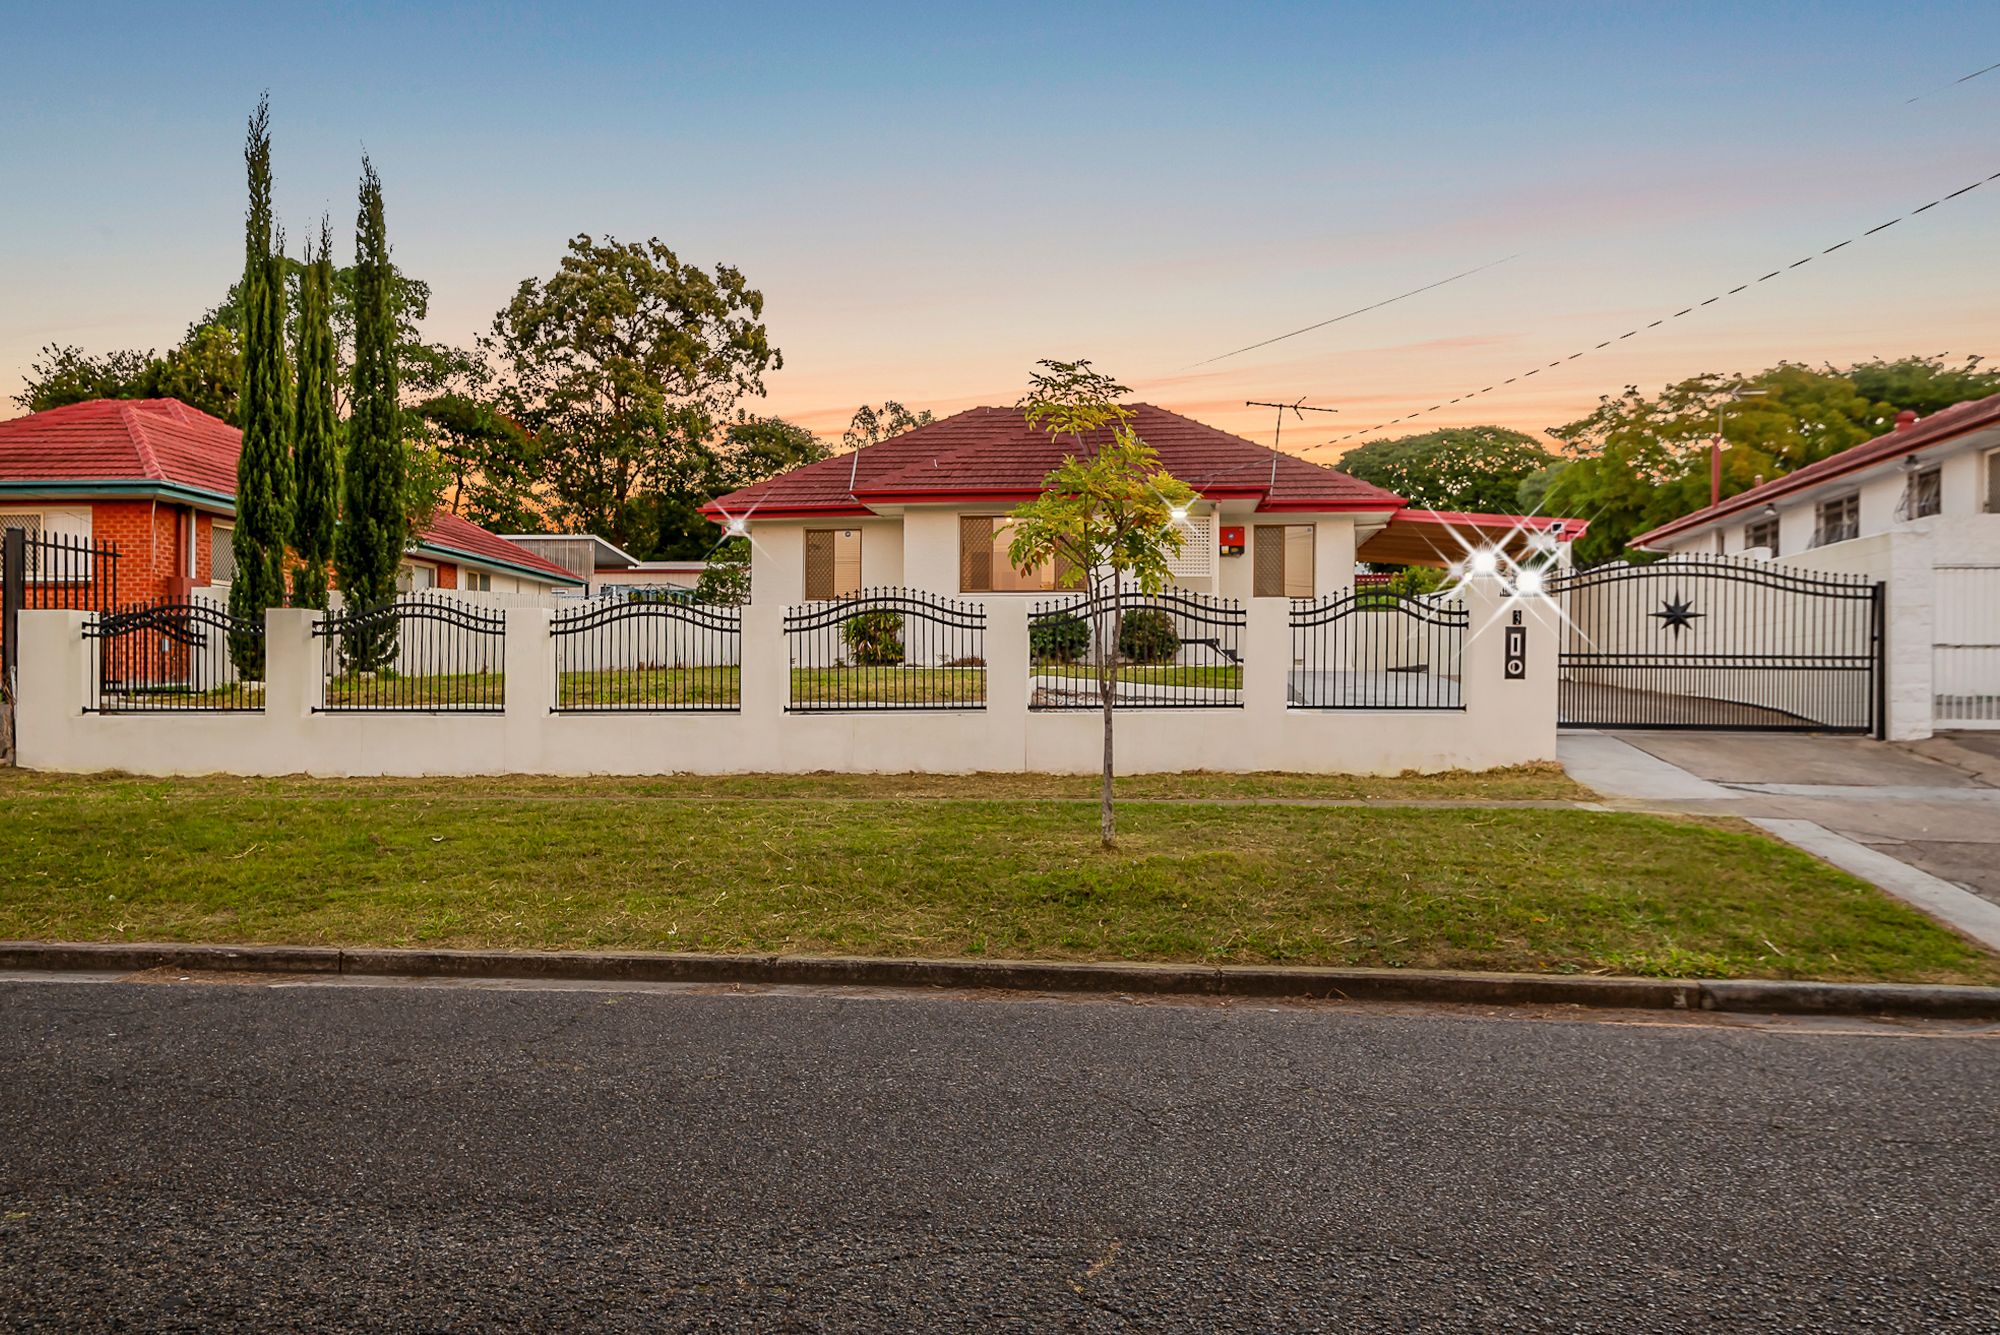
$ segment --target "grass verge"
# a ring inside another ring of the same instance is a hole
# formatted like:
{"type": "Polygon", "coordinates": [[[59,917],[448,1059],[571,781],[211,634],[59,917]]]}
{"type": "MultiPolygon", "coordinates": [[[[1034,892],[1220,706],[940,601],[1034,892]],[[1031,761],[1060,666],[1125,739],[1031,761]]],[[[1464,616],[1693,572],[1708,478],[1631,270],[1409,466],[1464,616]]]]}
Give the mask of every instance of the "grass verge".
{"type": "Polygon", "coordinates": [[[26,939],[161,940],[1284,963],[1993,983],[2000,961],[1852,878],[1758,835],[1703,822],[1575,810],[1358,808],[1132,802],[1122,811],[1122,847],[1099,853],[1089,806],[1028,800],[870,800],[822,792],[816,797],[657,800],[602,782],[588,794],[525,781],[81,780],[9,775],[0,832],[0,936],[26,939]]]}

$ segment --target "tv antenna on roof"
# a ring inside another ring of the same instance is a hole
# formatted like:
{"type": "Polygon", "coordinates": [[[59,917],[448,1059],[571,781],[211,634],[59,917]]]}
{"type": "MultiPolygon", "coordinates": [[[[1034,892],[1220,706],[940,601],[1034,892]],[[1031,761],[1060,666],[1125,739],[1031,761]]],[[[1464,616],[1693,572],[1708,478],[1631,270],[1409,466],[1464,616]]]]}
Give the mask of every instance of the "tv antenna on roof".
{"type": "Polygon", "coordinates": [[[1270,407],[1276,410],[1276,422],[1274,426],[1274,456],[1272,460],[1270,485],[1275,486],[1277,462],[1275,455],[1279,452],[1284,412],[1291,411],[1298,420],[1304,421],[1303,412],[1308,411],[1327,413],[1337,413],[1339,409],[1308,406],[1304,405],[1304,395],[1299,400],[1289,403],[1281,403],[1262,401],[1246,401],[1244,406],[1257,406],[1270,407]]]}
{"type": "Polygon", "coordinates": [[[1299,420],[1303,420],[1303,412],[1308,411],[1327,413],[1337,413],[1339,409],[1308,406],[1304,404],[1304,395],[1299,400],[1289,403],[1279,403],[1263,401],[1246,401],[1244,406],[1256,406],[1269,407],[1276,410],[1276,423],[1274,429],[1274,450],[1279,448],[1283,418],[1286,411],[1292,412],[1299,420]]]}

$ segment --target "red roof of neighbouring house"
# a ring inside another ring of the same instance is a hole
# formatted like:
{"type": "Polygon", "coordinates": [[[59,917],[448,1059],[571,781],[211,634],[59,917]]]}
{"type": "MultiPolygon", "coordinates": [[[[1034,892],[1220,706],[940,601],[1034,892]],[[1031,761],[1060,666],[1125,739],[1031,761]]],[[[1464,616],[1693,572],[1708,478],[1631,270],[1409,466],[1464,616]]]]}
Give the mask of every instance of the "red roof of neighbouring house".
{"type": "Polygon", "coordinates": [[[1767,504],[1777,497],[1798,492],[1875,464],[1902,457],[2000,422],[2000,393],[1985,398],[1963,402],[1895,429],[1641,534],[1631,544],[1641,547],[1713,521],[1767,504]]]}
{"type": "Polygon", "coordinates": [[[173,399],[116,400],[98,398],[0,422],[0,480],[11,482],[147,482],[173,485],[224,497],[233,497],[241,434],[227,422],[173,399]]]}
{"type": "MultiPolygon", "coordinates": [[[[883,441],[858,452],[825,459],[718,498],[703,509],[713,519],[757,513],[764,516],[867,512],[871,505],[933,502],[1028,499],[1041,491],[1043,477],[1077,446],[1028,425],[1019,409],[986,407],[967,410],[883,441]]],[[[1254,497],[1260,511],[1392,511],[1404,505],[1401,497],[1348,475],[1284,454],[1150,404],[1131,405],[1134,427],[1169,472],[1208,498],[1254,497]]],[[[1084,436],[1086,449],[1109,441],[1107,429],[1084,436]]]]}
{"type": "Polygon", "coordinates": [[[455,514],[441,510],[434,513],[425,529],[416,537],[415,545],[475,559],[523,568],[572,584],[584,584],[584,580],[521,546],[482,528],[455,514]]]}
{"type": "MultiPolygon", "coordinates": [[[[137,493],[168,491],[192,492],[232,510],[242,433],[229,423],[174,399],[109,400],[99,398],[0,422],[0,491],[29,489],[41,495],[59,494],[71,483],[81,496],[103,487],[121,487],[137,493]]],[[[440,510],[412,544],[507,566],[570,585],[583,582],[566,570],[455,515],[440,510]]]]}

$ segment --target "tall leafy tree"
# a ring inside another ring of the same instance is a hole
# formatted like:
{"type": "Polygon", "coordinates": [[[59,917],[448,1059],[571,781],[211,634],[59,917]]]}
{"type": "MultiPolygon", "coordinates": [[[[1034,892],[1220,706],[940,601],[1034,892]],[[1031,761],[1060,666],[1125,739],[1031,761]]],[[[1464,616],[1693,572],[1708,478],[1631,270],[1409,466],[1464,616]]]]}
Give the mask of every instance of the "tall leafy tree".
{"type": "Polygon", "coordinates": [[[292,544],[299,563],[294,570],[292,605],[324,609],[328,603],[328,566],[333,557],[338,505],[338,427],[334,399],[337,374],[331,320],[332,271],[330,222],[323,216],[317,248],[308,240],[299,289],[296,358],[298,370],[294,465],[296,494],[292,544]]]}
{"type": "Polygon", "coordinates": [[[1093,608],[1094,657],[1103,721],[1100,841],[1105,849],[1114,846],[1116,829],[1113,803],[1115,686],[1122,627],[1097,601],[1131,585],[1146,593],[1158,592],[1169,580],[1168,560],[1182,548],[1182,533],[1173,512],[1196,498],[1192,488],[1170,474],[1132,426],[1132,413],[1118,402],[1130,390],[1092,367],[1087,360],[1068,363],[1043,359],[1020,406],[1028,424],[1071,446],[1061,463],[1044,478],[1042,494],[1014,510],[1009,560],[1023,570],[1052,561],[1066,584],[1085,583],[1093,608]]]}
{"type": "MultiPolygon", "coordinates": [[[[285,298],[280,260],[281,236],[274,233],[271,205],[271,160],[268,97],[251,116],[245,149],[250,201],[246,217],[243,319],[241,338],[244,368],[240,408],[242,435],[237,477],[236,522],[233,534],[235,569],[229,596],[230,613],[240,618],[261,619],[266,609],[285,602],[286,549],[291,519],[290,391],[286,351],[285,298]]],[[[245,634],[231,640],[236,669],[245,677],[262,678],[263,639],[245,634]]]]}
{"type": "MultiPolygon", "coordinates": [[[[358,205],[354,299],[355,339],[342,482],[342,514],[335,544],[336,570],[347,606],[367,609],[390,601],[408,536],[404,487],[404,448],[398,392],[395,321],[391,307],[389,251],[380,178],[364,155],[358,205]]],[[[392,638],[349,636],[350,665],[362,670],[378,666],[394,654],[392,638]]]]}
{"type": "Polygon", "coordinates": [[[560,521],[640,549],[649,541],[641,497],[656,496],[670,509],[699,503],[717,468],[714,424],[728,422],[740,397],[763,394],[763,373],[783,365],[762,321],[763,298],[734,267],[718,264],[710,272],[684,262],[657,238],[639,244],[577,236],[551,279],[527,279],[493,323],[494,343],[511,381],[499,406],[534,437],[539,452],[538,479],[560,521]]]}
{"type": "Polygon", "coordinates": [[[928,424],[934,420],[934,414],[928,409],[913,413],[897,401],[886,399],[880,409],[864,404],[854,415],[848,428],[843,432],[842,443],[847,450],[856,450],[878,443],[882,440],[928,424]]]}
{"type": "Polygon", "coordinates": [[[1555,462],[1549,450],[1530,435],[1494,425],[1452,428],[1372,442],[1341,456],[1339,470],[1401,495],[1413,505],[1431,510],[1494,513],[1512,513],[1523,479],[1555,462]]]}
{"type": "Polygon", "coordinates": [[[1863,363],[1843,370],[1785,362],[1750,376],[1705,374],[1677,382],[1650,396],[1630,385],[1618,396],[1604,396],[1592,413],[1552,431],[1563,443],[1571,462],[1547,478],[1543,511],[1591,519],[1591,528],[1576,548],[1577,560],[1589,564],[1624,556],[1634,535],[1705,506],[1710,497],[1709,451],[1720,413],[1723,430],[1722,495],[1727,497],[1889,431],[1899,410],[1923,413],[2000,391],[2000,373],[1984,370],[1976,357],[1956,366],[1934,356],[1863,363]],[[1758,392],[1730,398],[1738,388],[1758,392]]]}

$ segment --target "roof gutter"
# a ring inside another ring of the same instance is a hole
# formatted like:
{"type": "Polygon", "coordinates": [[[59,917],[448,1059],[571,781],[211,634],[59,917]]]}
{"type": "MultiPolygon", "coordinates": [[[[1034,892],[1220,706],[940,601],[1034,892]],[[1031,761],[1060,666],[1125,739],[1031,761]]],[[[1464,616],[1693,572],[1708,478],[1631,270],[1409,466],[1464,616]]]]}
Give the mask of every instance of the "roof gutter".
{"type": "Polygon", "coordinates": [[[161,499],[201,505],[233,516],[236,507],[233,495],[167,482],[48,479],[0,481],[0,496],[42,497],[50,499],[91,498],[161,499]]]}

